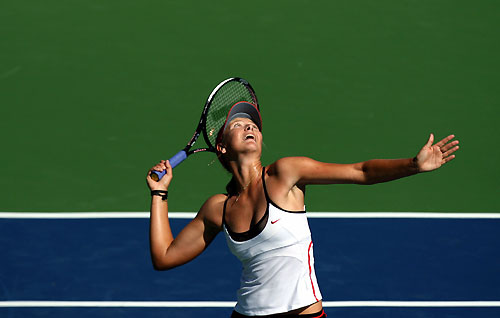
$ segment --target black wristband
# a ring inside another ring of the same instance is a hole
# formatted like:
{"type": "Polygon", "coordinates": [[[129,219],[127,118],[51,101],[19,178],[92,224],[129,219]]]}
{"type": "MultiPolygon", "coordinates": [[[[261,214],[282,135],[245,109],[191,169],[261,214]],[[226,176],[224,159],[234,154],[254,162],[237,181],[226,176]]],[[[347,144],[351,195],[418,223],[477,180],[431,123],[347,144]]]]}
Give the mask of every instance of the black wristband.
{"type": "Polygon", "coordinates": [[[168,197],[168,191],[166,190],[152,190],[151,193],[152,196],[157,195],[161,197],[162,197],[163,202],[164,201],[166,201],[168,197]]]}

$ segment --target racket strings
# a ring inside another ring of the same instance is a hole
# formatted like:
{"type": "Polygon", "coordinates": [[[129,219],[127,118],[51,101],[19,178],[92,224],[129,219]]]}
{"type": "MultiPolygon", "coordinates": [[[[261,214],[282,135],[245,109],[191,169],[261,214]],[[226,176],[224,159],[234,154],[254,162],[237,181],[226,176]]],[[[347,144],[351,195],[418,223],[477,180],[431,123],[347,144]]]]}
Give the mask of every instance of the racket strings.
{"type": "Polygon", "coordinates": [[[256,103],[252,93],[250,91],[243,83],[237,81],[233,81],[227,83],[218,90],[213,99],[207,114],[205,129],[206,129],[207,136],[211,145],[215,146],[218,133],[223,126],[230,108],[236,103],[240,101],[245,101],[253,103],[256,103]]]}

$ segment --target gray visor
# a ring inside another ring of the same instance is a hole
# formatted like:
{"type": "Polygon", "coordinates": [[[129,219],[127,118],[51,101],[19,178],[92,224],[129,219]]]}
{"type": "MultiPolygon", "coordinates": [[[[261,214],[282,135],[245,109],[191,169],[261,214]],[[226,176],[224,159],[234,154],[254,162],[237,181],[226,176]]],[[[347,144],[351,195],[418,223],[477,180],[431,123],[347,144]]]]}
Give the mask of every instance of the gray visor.
{"type": "Polygon", "coordinates": [[[238,102],[232,107],[228,114],[224,127],[224,130],[227,124],[236,118],[246,118],[250,119],[258,126],[259,130],[262,130],[262,122],[261,118],[260,113],[256,106],[250,103],[246,102],[238,102]]]}

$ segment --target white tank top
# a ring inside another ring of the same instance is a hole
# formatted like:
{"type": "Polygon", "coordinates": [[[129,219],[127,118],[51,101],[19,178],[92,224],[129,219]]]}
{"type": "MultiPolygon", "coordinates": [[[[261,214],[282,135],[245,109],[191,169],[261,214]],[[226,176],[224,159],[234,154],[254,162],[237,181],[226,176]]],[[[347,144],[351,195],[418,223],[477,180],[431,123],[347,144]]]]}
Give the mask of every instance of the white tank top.
{"type": "MultiPolygon", "coordinates": [[[[241,279],[241,285],[237,293],[237,303],[235,310],[244,315],[267,315],[286,312],[310,305],[322,299],[320,291],[318,286],[314,268],[313,245],[310,231],[305,211],[296,212],[283,210],[271,201],[267,192],[264,179],[265,173],[265,167],[263,171],[262,181],[267,202],[267,210],[264,216],[254,227],[265,221],[264,228],[260,232],[250,229],[249,233],[254,232],[251,238],[244,240],[239,239],[235,240],[235,233],[228,228],[224,220],[223,227],[228,246],[231,251],[241,262],[243,267],[241,279]]],[[[224,217],[226,207],[225,203],[224,208],[224,217]]]]}

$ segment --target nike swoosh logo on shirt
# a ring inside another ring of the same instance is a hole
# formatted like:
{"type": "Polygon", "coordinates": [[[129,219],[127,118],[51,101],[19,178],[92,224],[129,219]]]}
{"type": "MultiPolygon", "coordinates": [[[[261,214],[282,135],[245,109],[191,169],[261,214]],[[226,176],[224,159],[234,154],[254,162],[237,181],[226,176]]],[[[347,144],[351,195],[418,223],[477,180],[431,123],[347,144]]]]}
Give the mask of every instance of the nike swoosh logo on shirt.
{"type": "Polygon", "coordinates": [[[271,221],[271,224],[274,224],[280,220],[281,219],[278,219],[274,221],[271,221]]]}

